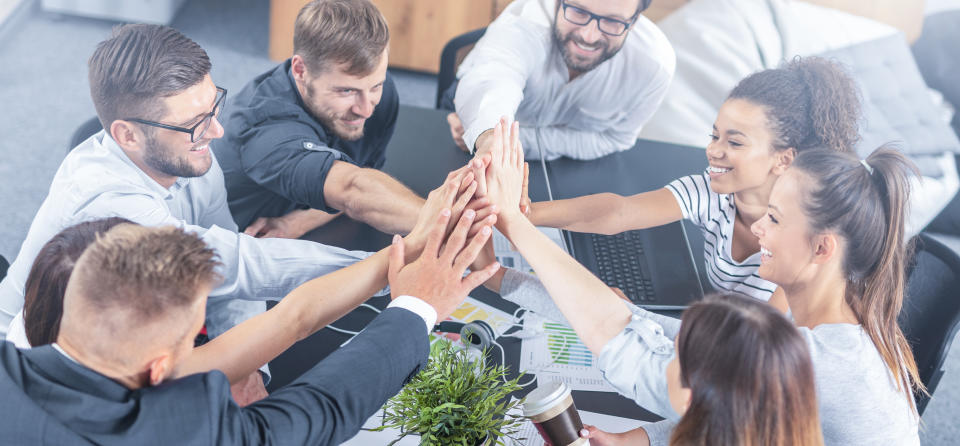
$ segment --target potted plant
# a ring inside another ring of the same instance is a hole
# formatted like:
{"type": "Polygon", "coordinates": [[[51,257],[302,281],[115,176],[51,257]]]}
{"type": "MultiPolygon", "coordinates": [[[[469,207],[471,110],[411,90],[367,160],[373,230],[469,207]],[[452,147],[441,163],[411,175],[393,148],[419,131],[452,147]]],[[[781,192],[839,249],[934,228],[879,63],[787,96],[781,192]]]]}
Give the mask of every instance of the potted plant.
{"type": "Polygon", "coordinates": [[[399,393],[388,401],[384,407],[383,425],[373,430],[398,429],[402,434],[391,445],[408,435],[420,435],[422,446],[451,445],[473,446],[478,445],[504,445],[503,439],[523,440],[516,437],[523,419],[518,415],[507,415],[508,411],[522,403],[521,399],[510,402],[509,395],[520,388],[518,378],[507,381],[503,379],[505,367],[486,366],[482,360],[475,360],[468,355],[466,350],[454,346],[450,341],[442,339],[433,344],[428,364],[399,393]]]}

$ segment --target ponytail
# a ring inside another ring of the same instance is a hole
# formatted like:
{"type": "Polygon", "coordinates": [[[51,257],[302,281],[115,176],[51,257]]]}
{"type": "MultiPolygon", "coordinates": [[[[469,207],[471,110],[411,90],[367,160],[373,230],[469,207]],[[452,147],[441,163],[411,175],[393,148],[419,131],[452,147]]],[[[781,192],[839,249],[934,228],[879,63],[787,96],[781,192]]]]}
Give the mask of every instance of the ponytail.
{"type": "Polygon", "coordinates": [[[904,226],[909,189],[909,175],[920,175],[915,166],[897,151],[887,147],[880,147],[861,162],[854,154],[815,149],[800,153],[792,165],[812,180],[803,201],[805,213],[810,220],[813,234],[829,230],[834,231],[846,241],[846,251],[842,264],[848,283],[845,299],[877,349],[901,389],[913,405],[912,395],[905,387],[925,393],[911,349],[897,322],[903,302],[905,287],[906,243],[904,226]]]}
{"type": "Polygon", "coordinates": [[[775,137],[773,145],[776,150],[796,149],[799,153],[806,149],[822,147],[841,152],[852,151],[859,138],[859,121],[861,114],[859,91],[856,85],[839,64],[820,57],[798,57],[778,68],[760,71],[745,78],[731,92],[728,99],[742,99],[765,107],[768,124],[775,137]]]}

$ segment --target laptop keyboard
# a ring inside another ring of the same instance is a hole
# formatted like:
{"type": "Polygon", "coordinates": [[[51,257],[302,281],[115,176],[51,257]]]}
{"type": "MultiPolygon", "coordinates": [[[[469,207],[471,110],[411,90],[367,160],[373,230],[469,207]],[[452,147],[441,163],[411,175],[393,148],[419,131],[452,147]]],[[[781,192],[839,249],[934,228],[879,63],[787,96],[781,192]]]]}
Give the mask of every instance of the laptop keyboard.
{"type": "Polygon", "coordinates": [[[656,301],[650,274],[639,231],[629,231],[610,236],[595,234],[590,235],[598,270],[596,275],[609,286],[620,288],[634,303],[640,305],[652,303],[656,301]]]}

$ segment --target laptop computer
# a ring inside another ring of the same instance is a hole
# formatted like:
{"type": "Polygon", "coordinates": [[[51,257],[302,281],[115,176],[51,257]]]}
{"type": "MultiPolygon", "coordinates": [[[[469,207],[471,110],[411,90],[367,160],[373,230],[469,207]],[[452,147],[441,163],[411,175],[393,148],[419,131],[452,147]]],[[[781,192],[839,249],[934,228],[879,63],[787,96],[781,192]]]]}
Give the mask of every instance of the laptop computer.
{"type": "MultiPolygon", "coordinates": [[[[635,230],[609,236],[605,235],[560,231],[561,242],[568,253],[608,285],[619,288],[635,304],[648,310],[681,310],[703,297],[704,293],[700,278],[683,223],[679,221],[667,225],[641,230],[635,230]]],[[[553,200],[549,174],[545,162],[538,128],[537,145],[540,152],[540,163],[545,182],[549,200],[553,200]]]]}
{"type": "Polygon", "coordinates": [[[567,232],[568,252],[577,260],[609,286],[620,288],[635,305],[652,310],[669,310],[682,309],[702,298],[704,293],[683,224],[679,221],[670,224],[642,230],[635,230],[613,235],[607,235],[567,232]]]}

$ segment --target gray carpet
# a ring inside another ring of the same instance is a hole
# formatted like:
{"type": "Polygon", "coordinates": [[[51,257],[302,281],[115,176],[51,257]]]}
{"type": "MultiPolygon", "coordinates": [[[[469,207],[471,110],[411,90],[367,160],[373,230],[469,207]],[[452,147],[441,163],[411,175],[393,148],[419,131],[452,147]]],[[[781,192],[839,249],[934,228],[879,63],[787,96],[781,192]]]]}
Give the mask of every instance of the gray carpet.
{"type": "MultiPolygon", "coordinates": [[[[14,257],[65,153],[71,135],[77,126],[94,115],[86,78],[86,61],[97,43],[107,37],[115,23],[47,13],[32,8],[0,25],[0,136],[0,187],[0,206],[8,222],[0,228],[0,254],[9,259],[14,257]]],[[[275,65],[266,57],[268,37],[268,2],[255,0],[191,0],[181,9],[173,25],[198,42],[207,50],[213,63],[212,75],[216,83],[236,92],[247,80],[275,65]]],[[[956,444],[960,434],[957,418],[960,408],[960,347],[954,347],[947,362],[947,372],[923,419],[922,438],[925,444],[956,444]]],[[[429,107],[433,107],[436,84],[434,76],[405,72],[394,72],[402,103],[429,107]]]]}

